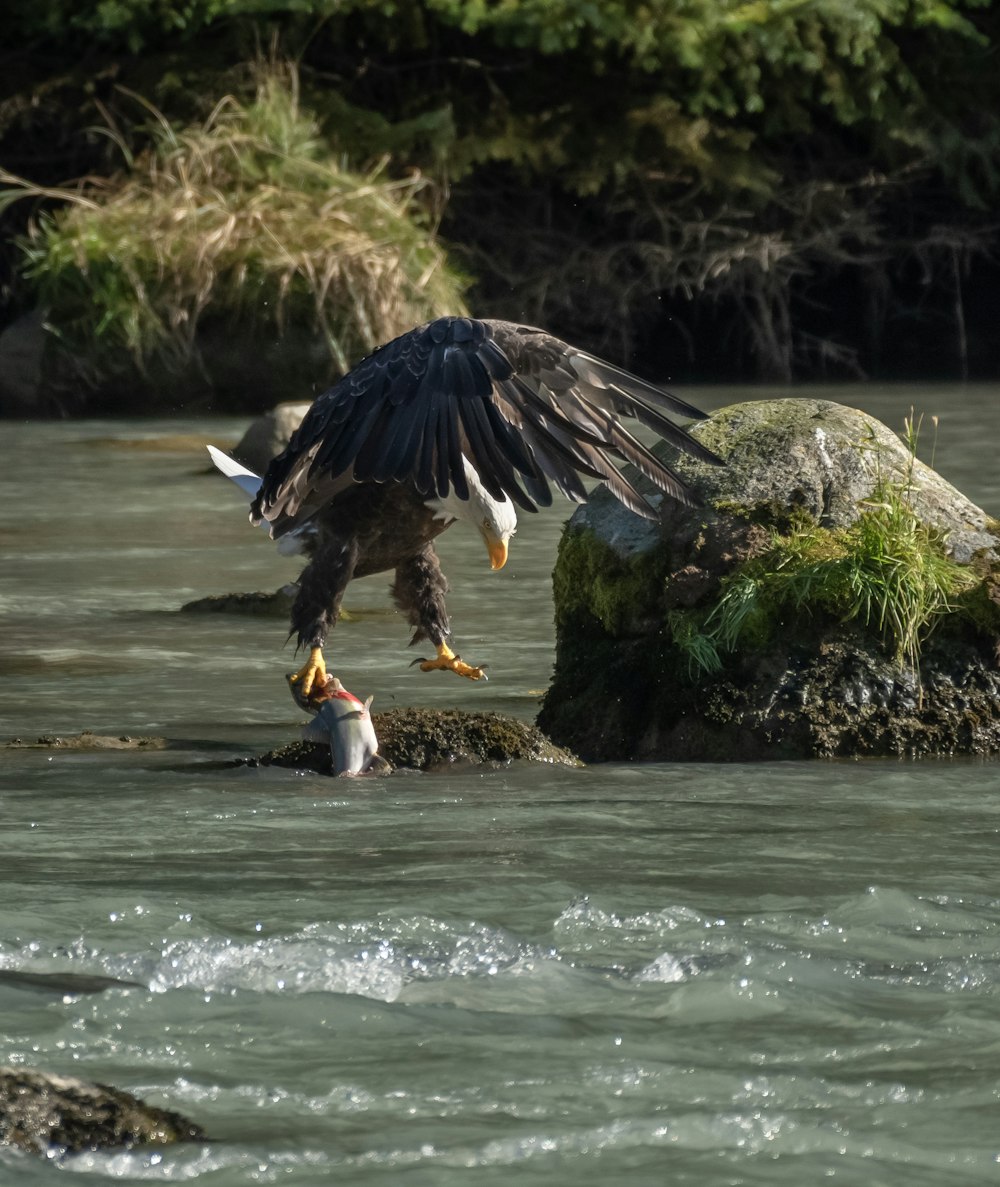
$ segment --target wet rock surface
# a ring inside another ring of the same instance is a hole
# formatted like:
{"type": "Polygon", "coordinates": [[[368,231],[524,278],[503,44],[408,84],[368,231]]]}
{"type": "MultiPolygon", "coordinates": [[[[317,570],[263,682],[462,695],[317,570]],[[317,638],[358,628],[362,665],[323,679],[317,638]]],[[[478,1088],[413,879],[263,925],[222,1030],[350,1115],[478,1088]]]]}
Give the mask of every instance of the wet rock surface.
{"type": "Polygon", "coordinates": [[[274,592],[232,593],[206,596],[183,604],[179,612],[209,614],[218,613],[254,616],[287,618],[297,594],[297,586],[289,583],[274,592]]]}
{"type": "Polygon", "coordinates": [[[55,1151],[76,1152],[143,1145],[165,1146],[179,1142],[207,1140],[201,1128],[178,1113],[149,1105],[127,1092],[101,1084],[24,1068],[0,1067],[0,1144],[43,1155],[55,1151]]]}
{"type": "Polygon", "coordinates": [[[998,541],[995,521],[912,454],[895,434],[866,414],[823,400],[777,400],[732,406],[695,427],[694,433],[728,460],[723,469],[670,455],[670,460],[704,501],[696,509],[665,502],[661,524],[638,520],[602,489],[576,512],[564,536],[554,576],[557,634],[555,675],[537,721],[549,736],[589,761],[636,759],[726,761],[837,756],[991,754],[1000,752],[1000,678],[996,624],[998,541]],[[944,533],[947,552],[981,576],[984,613],[979,624],[951,614],[925,642],[918,672],[890,657],[877,632],[807,612],[788,616],[777,639],[738,648],[715,674],[695,674],[670,637],[670,613],[711,605],[729,574],[770,548],[776,532],[787,531],[794,518],[838,529],[854,522],[881,479],[908,484],[910,505],[923,522],[944,533]]]}
{"type": "Polygon", "coordinates": [[[667,647],[661,647],[659,673],[646,646],[635,641],[591,649],[606,681],[571,704],[548,704],[541,720],[589,761],[628,760],[717,762],[849,757],[943,757],[1000,754],[1000,672],[993,670],[993,654],[969,642],[943,636],[928,643],[918,678],[889,658],[861,633],[833,627],[829,632],[749,654],[713,678],[691,681],[678,671],[667,647]],[[583,721],[581,705],[589,705],[593,715],[583,721]]]}
{"type": "MultiPolygon", "coordinates": [[[[539,728],[519,719],[498,713],[410,708],[372,714],[381,760],[373,773],[389,773],[396,768],[427,771],[438,771],[476,766],[499,768],[517,760],[576,766],[580,761],[567,750],[554,744],[539,728]]],[[[4,742],[0,749],[16,750],[141,751],[169,749],[172,743],[163,737],[109,736],[84,732],[74,736],[42,735],[30,740],[17,738],[4,742]]],[[[235,760],[241,765],[283,767],[333,775],[329,741],[296,741],[256,758],[235,760]]]]}
{"type": "Polygon", "coordinates": [[[59,971],[40,973],[11,969],[0,969],[0,987],[9,986],[17,989],[59,996],[74,996],[104,992],[105,990],[127,988],[146,988],[141,983],[95,974],[64,972],[59,971]]]}
{"type": "Polygon", "coordinates": [[[4,748],[15,749],[51,749],[88,751],[93,750],[160,750],[168,747],[167,740],[159,736],[101,735],[86,730],[77,735],[70,736],[52,735],[41,735],[29,741],[18,738],[12,739],[4,744],[4,748]]]}
{"type": "MultiPolygon", "coordinates": [[[[538,728],[512,717],[494,713],[409,708],[373,714],[373,722],[379,742],[379,754],[393,768],[437,772],[474,766],[499,767],[520,760],[575,766],[580,764],[574,756],[551,742],[538,728]]],[[[250,761],[250,765],[277,766],[332,775],[331,749],[327,743],[298,741],[250,761]]]]}

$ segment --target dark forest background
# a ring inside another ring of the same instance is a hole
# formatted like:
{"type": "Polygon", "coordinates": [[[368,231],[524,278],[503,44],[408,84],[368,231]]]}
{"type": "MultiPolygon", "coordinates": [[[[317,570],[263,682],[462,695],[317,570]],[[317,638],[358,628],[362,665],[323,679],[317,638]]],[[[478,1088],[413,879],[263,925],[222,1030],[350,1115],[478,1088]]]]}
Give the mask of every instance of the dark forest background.
{"type": "Polygon", "coordinates": [[[15,0],[5,13],[0,73],[0,407],[10,415],[210,408],[247,411],[310,394],[380,341],[431,315],[458,311],[530,321],[664,382],[845,379],[996,379],[1000,373],[997,288],[1000,277],[1000,72],[997,7],[981,0],[188,0],[15,0]]]}

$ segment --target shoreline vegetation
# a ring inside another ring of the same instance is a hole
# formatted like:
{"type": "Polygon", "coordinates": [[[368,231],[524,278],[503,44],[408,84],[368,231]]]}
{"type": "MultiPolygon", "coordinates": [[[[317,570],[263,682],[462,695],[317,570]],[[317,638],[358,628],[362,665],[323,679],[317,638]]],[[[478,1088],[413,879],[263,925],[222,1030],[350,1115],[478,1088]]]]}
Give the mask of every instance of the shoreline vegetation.
{"type": "Polygon", "coordinates": [[[252,0],[139,0],[131,4],[18,4],[9,20],[0,94],[0,357],[20,360],[1,368],[0,414],[57,415],[214,410],[256,412],[282,399],[307,398],[377,344],[438,313],[474,312],[533,322],[665,382],[878,378],[995,379],[1000,367],[990,301],[1000,272],[1000,78],[995,69],[998,11],[980,0],[870,0],[637,6],[629,1],[469,4],[465,0],[272,3],[263,17],[252,0]]]}
{"type": "Polygon", "coordinates": [[[226,387],[234,337],[251,353],[253,340],[270,342],[277,351],[272,364],[304,386],[331,381],[384,341],[445,312],[464,311],[463,282],[413,204],[424,179],[387,177],[384,160],[363,173],[353,172],[328,152],[314,118],[299,106],[295,71],[272,69],[262,73],[254,100],[245,106],[230,94],[221,99],[204,123],[177,129],[155,108],[145,109],[152,122],[152,143],[135,156],[120,137],[125,166],[108,178],[89,178],[72,188],[43,190],[7,173],[6,198],[51,198],[61,203],[54,212],[43,211],[19,242],[22,273],[45,317],[47,377],[54,390],[133,390],[137,375],[147,389],[172,388],[178,378],[201,376],[213,389],[226,387]]]}

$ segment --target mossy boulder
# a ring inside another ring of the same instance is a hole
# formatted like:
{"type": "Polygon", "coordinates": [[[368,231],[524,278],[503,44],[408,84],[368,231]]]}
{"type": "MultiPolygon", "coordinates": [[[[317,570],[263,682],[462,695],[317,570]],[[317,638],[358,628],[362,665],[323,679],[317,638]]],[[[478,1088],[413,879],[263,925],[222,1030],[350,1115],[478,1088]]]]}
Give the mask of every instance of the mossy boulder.
{"type": "Polygon", "coordinates": [[[722,409],[692,431],[727,461],[716,468],[686,457],[669,457],[702,502],[693,508],[665,500],[659,524],[639,520],[601,488],[573,517],[562,540],[554,578],[557,640],[555,674],[538,721],[549,736],[587,759],[737,760],[841,755],[992,753],[1000,750],[1000,609],[1000,540],[990,517],[926,465],[888,427],[859,411],[821,400],[786,399],[746,403],[722,409]],[[710,670],[697,665],[680,629],[706,622],[735,578],[776,555],[776,541],[807,532],[838,545],[889,490],[921,531],[929,562],[949,566],[959,592],[921,636],[918,662],[905,663],[887,638],[887,623],[836,611],[828,600],[783,604],[772,612],[767,629],[748,633],[710,670]]]}
{"type": "Polygon", "coordinates": [[[77,1152],[122,1147],[171,1145],[178,1142],[207,1140],[200,1127],[179,1114],[149,1105],[127,1092],[101,1084],[26,1068],[0,1067],[0,1145],[45,1155],[55,1152],[77,1152]]]}
{"type": "MultiPolygon", "coordinates": [[[[476,766],[499,767],[519,760],[577,766],[580,761],[565,750],[553,744],[537,727],[510,716],[488,712],[408,708],[373,714],[372,719],[379,745],[379,754],[393,768],[438,772],[476,766]]],[[[296,741],[251,761],[252,765],[279,766],[329,775],[333,773],[329,745],[325,742],[296,741]]]]}

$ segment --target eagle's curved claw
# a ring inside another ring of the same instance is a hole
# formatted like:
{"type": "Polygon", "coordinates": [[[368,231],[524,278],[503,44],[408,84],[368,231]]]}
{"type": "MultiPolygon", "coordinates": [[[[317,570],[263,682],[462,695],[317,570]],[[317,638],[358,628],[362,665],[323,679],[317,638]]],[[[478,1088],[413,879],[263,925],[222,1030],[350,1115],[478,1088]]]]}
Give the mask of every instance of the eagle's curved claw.
{"type": "Polygon", "coordinates": [[[298,690],[303,698],[308,698],[314,686],[323,687],[327,679],[327,673],[324,658],[320,647],[311,648],[309,659],[300,670],[288,678],[290,683],[298,685],[298,690]]]}
{"type": "Polygon", "coordinates": [[[414,660],[411,666],[419,664],[421,671],[448,670],[472,680],[489,681],[484,668],[465,664],[445,643],[438,646],[438,654],[435,660],[414,660]]]}

